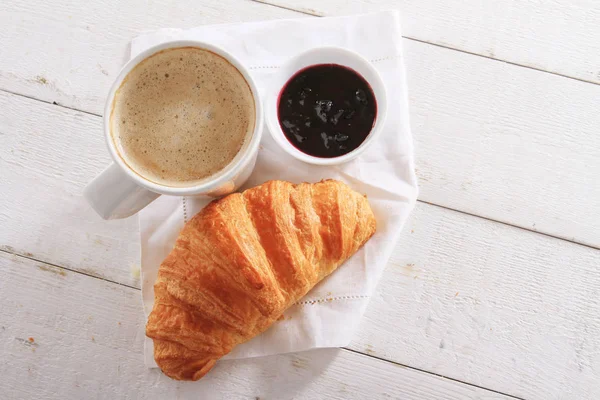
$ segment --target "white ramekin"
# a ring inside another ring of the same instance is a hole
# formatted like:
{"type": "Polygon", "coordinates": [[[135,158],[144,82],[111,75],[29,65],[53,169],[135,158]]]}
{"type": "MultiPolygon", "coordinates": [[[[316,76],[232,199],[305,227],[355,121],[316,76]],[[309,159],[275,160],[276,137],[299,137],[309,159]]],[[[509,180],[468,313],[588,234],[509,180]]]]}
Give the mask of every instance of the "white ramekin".
{"type": "Polygon", "coordinates": [[[378,72],[370,62],[355,52],[346,49],[335,47],[320,47],[309,50],[294,57],[286,62],[277,72],[271,80],[265,102],[265,120],[268,128],[274,140],[288,153],[298,159],[307,163],[321,165],[335,165],[347,162],[355,158],[365,151],[369,145],[380,136],[387,112],[387,98],[384,84],[378,72]],[[309,155],[301,151],[291,144],[282,130],[278,116],[278,104],[281,92],[288,81],[298,72],[310,66],[324,64],[337,64],[352,69],[364,78],[371,87],[374,93],[377,105],[377,112],[372,130],[360,146],[345,155],[331,158],[318,157],[309,155]]]}

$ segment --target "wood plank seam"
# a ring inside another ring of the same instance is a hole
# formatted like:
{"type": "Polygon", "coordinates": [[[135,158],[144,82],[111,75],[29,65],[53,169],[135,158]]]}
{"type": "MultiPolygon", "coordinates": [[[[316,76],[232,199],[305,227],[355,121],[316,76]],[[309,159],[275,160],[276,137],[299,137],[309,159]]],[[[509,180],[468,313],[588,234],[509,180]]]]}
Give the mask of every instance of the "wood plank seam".
{"type": "Polygon", "coordinates": [[[596,250],[600,250],[600,248],[592,245],[571,240],[563,237],[555,236],[551,234],[543,232],[530,228],[518,225],[514,225],[504,221],[498,220],[488,217],[475,214],[468,212],[437,204],[422,200],[417,199],[418,202],[425,204],[456,212],[466,215],[486,220],[492,222],[516,228],[555,239],[596,250]]]}
{"type": "Polygon", "coordinates": [[[49,101],[41,99],[31,96],[11,91],[6,89],[0,88],[0,92],[2,92],[36,101],[65,108],[76,112],[85,114],[102,118],[102,115],[84,110],[79,109],[60,104],[55,101],[49,101]]]}
{"type": "MultiPolygon", "coordinates": [[[[42,260],[37,259],[32,255],[24,255],[18,253],[8,246],[1,246],[0,251],[18,257],[30,260],[48,266],[75,273],[92,278],[119,285],[139,291],[139,288],[114,281],[98,276],[84,273],[84,272],[68,268],[42,260]]],[[[346,347],[342,347],[343,350],[352,352],[358,354],[401,366],[402,367],[429,374],[460,383],[503,395],[516,399],[523,400],[522,398],[480,386],[447,377],[443,375],[416,368],[390,360],[370,354],[351,349],[346,347]]],[[[331,299],[316,299],[318,300],[302,301],[295,304],[300,305],[310,305],[321,302],[331,301],[331,299]]],[[[334,299],[346,299],[363,298],[369,296],[343,296],[334,299]]]]}
{"type": "MultiPolygon", "coordinates": [[[[488,56],[488,55],[472,52],[465,50],[427,41],[408,36],[403,35],[402,38],[409,40],[442,48],[467,54],[492,60],[502,62],[508,64],[558,76],[565,78],[596,85],[600,85],[600,83],[594,81],[576,77],[565,75],[555,72],[545,70],[531,66],[488,56]]],[[[309,11],[304,9],[295,9],[291,7],[287,7],[279,4],[274,4],[267,1],[269,0],[249,0],[251,1],[270,6],[290,11],[296,12],[315,17],[327,17],[327,15],[313,10],[309,11]]]]}
{"type": "MultiPolygon", "coordinates": [[[[600,247],[593,237],[597,230],[585,185],[594,193],[594,176],[582,172],[584,167],[598,165],[595,151],[585,148],[600,120],[575,112],[579,105],[590,113],[600,88],[547,76],[538,77],[537,72],[497,63],[413,41],[404,41],[410,80],[417,87],[410,100],[415,109],[414,123],[423,188],[423,200],[466,211],[469,216],[480,215],[530,229],[531,234],[513,230],[422,204],[404,233],[371,306],[362,329],[351,348],[526,398],[551,398],[558,394],[581,393],[577,398],[600,398],[584,394],[593,392],[593,367],[597,360],[593,345],[598,327],[591,316],[599,310],[593,282],[600,253],[555,242],[531,233],[538,230],[574,240],[589,227],[588,245],[600,247]],[[492,88],[463,107],[446,108],[456,94],[473,95],[483,87],[492,88]],[[562,176],[537,185],[545,169],[563,160],[562,176]],[[517,166],[529,154],[533,159],[524,163],[537,173],[525,177],[506,165],[517,166]],[[549,107],[560,116],[543,121],[544,110],[551,102],[534,100],[549,95],[559,107],[549,107]],[[571,179],[576,196],[558,195],[561,184],[571,179]],[[459,143],[445,148],[456,134],[459,143]],[[554,93],[565,94],[565,105],[554,93]],[[556,324],[544,323],[544,313],[556,324]],[[466,148],[472,143],[478,149],[470,152],[466,148]],[[511,98],[530,100],[510,103],[511,98]],[[446,65],[441,70],[427,65],[446,65]],[[531,106],[532,118],[524,116],[531,106]],[[565,166],[569,159],[578,166],[565,166]],[[431,310],[432,320],[422,311],[431,310]],[[486,106],[468,108],[480,102],[486,106]],[[524,144],[530,151],[518,151],[524,144]],[[489,141],[478,148],[479,140],[489,141]],[[568,232],[561,233],[561,222],[568,232]],[[503,159],[503,153],[515,158],[503,159]],[[491,155],[494,161],[482,161],[491,155]],[[509,86],[505,96],[502,86],[509,86]]],[[[139,243],[136,220],[107,223],[98,219],[80,196],[81,187],[111,160],[103,146],[100,121],[77,112],[25,102],[16,98],[3,99],[18,118],[3,118],[2,127],[9,144],[2,160],[8,168],[8,192],[14,188],[17,196],[5,195],[8,212],[0,214],[10,220],[34,204],[44,189],[49,196],[46,207],[37,215],[26,213],[29,229],[9,222],[0,243],[14,246],[19,252],[137,287],[140,280],[129,273],[129,267],[139,265],[139,243]],[[53,140],[63,148],[65,134],[52,135],[39,122],[57,132],[83,136],[88,152],[59,150],[60,157],[43,157],[53,140]],[[66,159],[65,168],[53,166],[54,160],[66,159]],[[39,181],[40,190],[28,192],[39,181]]],[[[67,75],[83,84],[94,74],[71,72],[41,73],[36,65],[32,70],[17,74],[26,86],[39,85],[39,91],[11,84],[7,89],[101,114],[103,85],[81,89],[81,95],[69,97],[70,85],[61,93],[52,92],[67,75]]],[[[410,29],[412,23],[421,21],[406,14],[407,35],[444,44],[444,32],[423,36],[419,29],[410,29]]],[[[447,44],[494,57],[494,47],[469,46],[450,40],[447,44]]],[[[539,59],[527,56],[513,59],[510,46],[495,56],[526,64],[539,59]]],[[[267,0],[288,6],[309,9],[309,4],[290,0],[267,0]]],[[[365,4],[407,5],[421,3],[357,0],[365,4]]],[[[295,15],[273,8],[268,16],[288,18],[295,15]]],[[[117,292],[126,292],[137,302],[137,293],[104,283],[117,292]]],[[[102,286],[102,282],[71,276],[88,285],[102,286]]],[[[116,50],[99,61],[115,64],[116,50]]],[[[62,282],[64,271],[53,268],[53,276],[62,282]]],[[[46,308],[65,317],[72,310],[46,308]]],[[[137,310],[132,315],[138,328],[143,324],[137,310]]],[[[188,23],[194,26],[214,22],[204,19],[188,23]]],[[[332,15],[345,11],[327,7],[325,13],[332,15]]],[[[72,26],[64,28],[64,36],[70,38],[72,26]]],[[[109,303],[119,306],[120,296],[109,303]]],[[[43,305],[44,292],[38,292],[43,305]]],[[[557,71],[569,75],[570,69],[557,71]]]]}
{"type": "Polygon", "coordinates": [[[506,393],[474,384],[456,379],[432,372],[400,363],[392,360],[388,360],[378,356],[371,354],[365,353],[346,347],[342,347],[342,349],[358,354],[373,358],[379,360],[389,362],[398,366],[420,372],[425,373],[462,384],[474,387],[505,396],[516,399],[521,400],[526,400],[526,399],[506,393]]]}
{"type": "Polygon", "coordinates": [[[9,246],[4,245],[0,245],[0,252],[23,258],[67,271],[79,274],[114,284],[115,284],[140,291],[142,289],[132,286],[105,278],[101,276],[91,274],[83,272],[84,271],[69,268],[56,264],[46,261],[38,259],[31,253],[25,254],[17,252],[17,251],[9,246]]]}
{"type": "MultiPolygon", "coordinates": [[[[45,264],[50,266],[86,276],[133,289],[140,291],[142,290],[137,287],[125,284],[96,275],[86,273],[82,271],[69,268],[36,258],[33,254],[23,254],[18,252],[10,246],[0,245],[0,252],[31,260],[37,262],[45,264]]],[[[363,295],[355,295],[353,296],[340,296],[315,299],[300,301],[293,304],[296,305],[312,305],[320,303],[335,301],[352,300],[369,298],[371,296],[363,295]]]]}
{"type": "MultiPolygon", "coordinates": [[[[422,369],[416,368],[369,354],[348,348],[343,347],[339,350],[356,354],[360,356],[368,357],[376,360],[394,365],[398,367],[433,376],[460,384],[473,387],[493,393],[520,400],[525,400],[521,398],[483,387],[447,377],[443,375],[430,372],[422,369]]],[[[50,271],[54,272],[53,269],[65,270],[70,272],[74,272],[87,277],[103,280],[110,283],[116,283],[96,276],[90,275],[66,268],[47,262],[36,260],[30,257],[12,253],[1,249],[0,252],[12,255],[16,257],[32,261],[39,265],[32,264],[32,267],[35,266],[45,271],[50,271]]],[[[23,342],[23,345],[30,347],[39,347],[39,344],[30,339],[14,338],[17,340],[23,342]]],[[[138,288],[120,284],[130,289],[140,290],[138,288]]],[[[140,364],[142,361],[141,356],[140,358],[140,364]]],[[[94,341],[93,336],[92,337],[92,341],[94,341]]],[[[58,273],[61,275],[66,276],[62,274],[58,273]]]]}
{"type": "Polygon", "coordinates": [[[322,13],[320,13],[315,10],[313,10],[295,9],[291,7],[287,7],[279,4],[275,4],[271,3],[267,0],[250,0],[250,1],[270,6],[278,8],[285,10],[301,13],[307,15],[319,17],[325,17],[326,15],[322,13]]]}
{"type": "Polygon", "coordinates": [[[500,59],[485,55],[485,54],[476,53],[443,45],[422,40],[407,36],[401,36],[405,39],[429,45],[441,48],[466,54],[507,64],[532,70],[541,72],[552,75],[558,76],[564,78],[582,82],[596,85],[600,85],[600,83],[594,81],[576,77],[565,75],[552,71],[545,70],[531,66],[510,61],[500,59]]]}
{"type": "MultiPolygon", "coordinates": [[[[526,226],[517,225],[507,222],[479,215],[458,209],[449,207],[423,200],[417,199],[418,202],[438,207],[471,216],[484,219],[493,222],[518,228],[527,231],[539,234],[571,243],[598,250],[600,247],[595,246],[579,242],[563,237],[557,236],[526,227],[526,226]]],[[[0,92],[8,93],[12,95],[19,96],[32,100],[41,102],[46,104],[50,104],[67,109],[101,118],[102,118],[102,115],[78,109],[53,102],[51,102],[25,95],[2,89],[0,89],[0,92]]],[[[279,68],[275,66],[268,66],[267,68],[279,68]]],[[[31,259],[35,260],[37,259],[33,258],[31,259]]]]}

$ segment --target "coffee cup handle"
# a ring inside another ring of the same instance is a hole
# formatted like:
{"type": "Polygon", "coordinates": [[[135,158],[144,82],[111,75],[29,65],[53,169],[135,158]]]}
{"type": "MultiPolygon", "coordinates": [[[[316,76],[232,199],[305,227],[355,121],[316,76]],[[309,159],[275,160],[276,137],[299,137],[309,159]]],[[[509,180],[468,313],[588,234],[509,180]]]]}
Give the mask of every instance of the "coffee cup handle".
{"type": "Polygon", "coordinates": [[[87,201],[98,214],[104,219],[119,219],[128,217],[135,214],[160,196],[160,194],[150,191],[138,185],[122,171],[121,167],[113,163],[93,179],[84,189],[83,194],[87,201]]]}

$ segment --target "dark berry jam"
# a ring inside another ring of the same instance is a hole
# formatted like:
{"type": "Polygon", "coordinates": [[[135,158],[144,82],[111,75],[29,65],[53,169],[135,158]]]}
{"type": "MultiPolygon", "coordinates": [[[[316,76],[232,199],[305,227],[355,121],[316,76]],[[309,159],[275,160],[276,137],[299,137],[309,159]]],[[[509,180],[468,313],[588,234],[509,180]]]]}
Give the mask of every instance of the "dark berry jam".
{"type": "Polygon", "coordinates": [[[311,66],[296,73],[286,84],[280,93],[278,107],[278,116],[281,127],[289,142],[301,151],[312,156],[327,158],[337,157],[348,153],[360,146],[372,130],[376,116],[377,108],[374,94],[370,86],[363,77],[349,68],[335,64],[324,64],[311,66]]]}

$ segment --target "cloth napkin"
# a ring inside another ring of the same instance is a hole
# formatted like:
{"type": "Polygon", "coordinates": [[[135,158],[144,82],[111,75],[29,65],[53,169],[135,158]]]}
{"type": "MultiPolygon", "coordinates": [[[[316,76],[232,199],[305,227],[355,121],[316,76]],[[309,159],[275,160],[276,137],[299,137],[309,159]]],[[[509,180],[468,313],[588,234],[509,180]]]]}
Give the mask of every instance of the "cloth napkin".
{"type": "MultiPolygon", "coordinates": [[[[389,107],[382,135],[359,158],[340,166],[314,166],[297,161],[279,148],[265,128],[255,169],[245,187],[253,187],[273,178],[295,182],[315,182],[329,177],[346,182],[355,190],[367,195],[377,220],[377,233],[360,251],[284,313],[284,317],[261,335],[235,348],[226,358],[241,358],[261,356],[326,347],[341,347],[349,344],[393,249],[401,230],[415,203],[418,191],[414,168],[413,142],[410,129],[405,74],[401,42],[400,18],[398,12],[384,12],[349,17],[321,18],[306,18],[250,23],[204,26],[188,30],[165,29],[135,38],[130,46],[132,56],[154,45],[175,39],[194,39],[220,46],[232,54],[248,67],[264,98],[270,77],[285,61],[299,53],[318,46],[340,46],[357,52],[373,63],[386,85],[389,107]]],[[[139,214],[142,255],[142,293],[146,318],[152,309],[154,296],[153,286],[160,263],[168,254],[185,222],[209,202],[202,198],[161,196],[139,214]]],[[[155,367],[151,339],[145,338],[145,360],[148,367],[155,367]]]]}

